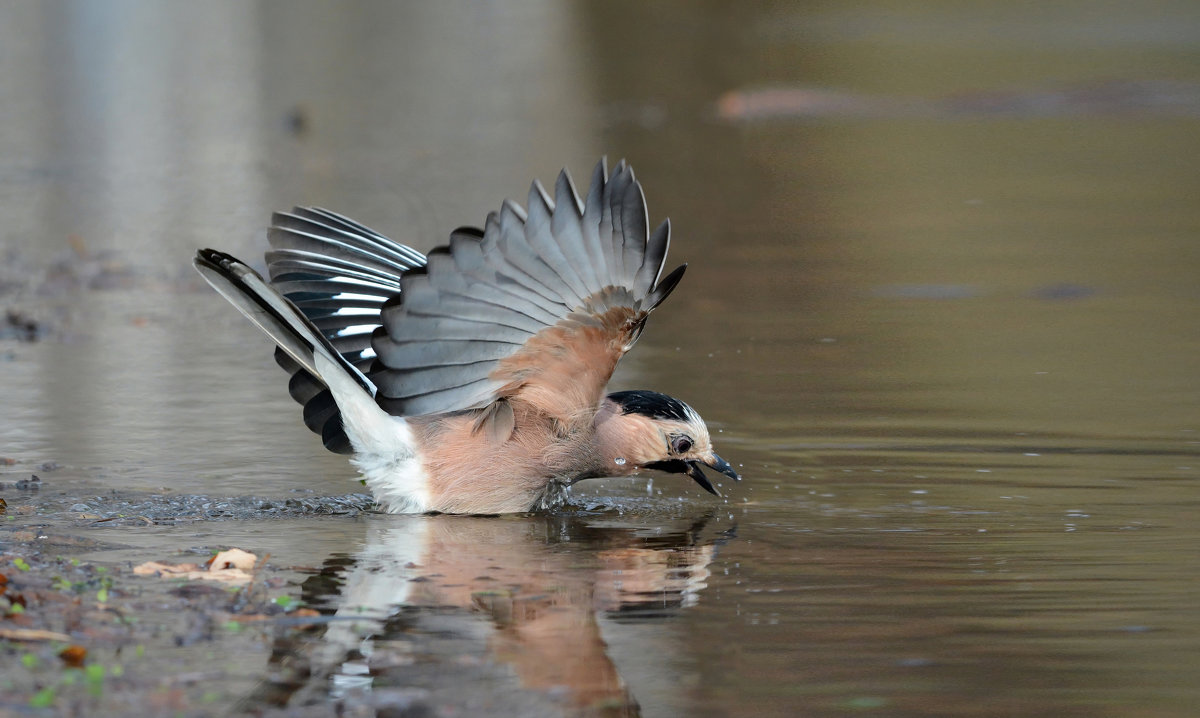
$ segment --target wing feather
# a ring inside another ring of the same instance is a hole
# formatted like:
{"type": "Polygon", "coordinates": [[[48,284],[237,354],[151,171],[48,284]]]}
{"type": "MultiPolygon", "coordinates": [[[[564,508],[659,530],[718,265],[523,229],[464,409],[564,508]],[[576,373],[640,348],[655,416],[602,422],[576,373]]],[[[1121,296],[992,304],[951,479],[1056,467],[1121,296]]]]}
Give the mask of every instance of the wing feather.
{"type": "Polygon", "coordinates": [[[600,161],[593,170],[590,187],[585,201],[585,207],[581,223],[586,248],[599,276],[607,283],[612,283],[617,269],[610,239],[611,222],[605,222],[605,190],[607,182],[607,163],[606,158],[600,161]]]}
{"type": "MultiPolygon", "coordinates": [[[[526,241],[542,260],[562,281],[569,293],[563,296],[569,305],[575,306],[590,294],[580,277],[566,257],[561,245],[562,238],[555,236],[553,230],[554,203],[545,192],[540,182],[535,181],[530,190],[528,198],[528,215],[524,227],[526,241]]],[[[570,207],[565,207],[564,214],[570,213],[570,207]]]]}
{"type": "Polygon", "coordinates": [[[551,231],[558,242],[563,254],[579,277],[583,285],[584,292],[581,296],[587,297],[603,289],[596,264],[588,254],[581,225],[583,208],[569,173],[564,169],[558,176],[555,187],[554,213],[551,222],[551,231]]]}
{"type": "MultiPolygon", "coordinates": [[[[375,385],[377,402],[388,412],[406,417],[486,408],[481,417],[511,417],[513,401],[526,401],[561,419],[597,403],[617,361],[639,335],[649,312],[669,294],[682,276],[682,267],[660,280],[670,241],[670,222],[664,222],[650,234],[644,193],[632,170],[622,159],[611,170],[604,159],[595,166],[587,192],[582,199],[566,169],[558,175],[552,194],[539,182],[531,183],[526,209],[508,200],[487,217],[483,229],[464,227],[451,233],[448,244],[424,255],[348,218],[324,209],[299,207],[273,215],[267,261],[273,285],[295,305],[336,350],[375,385]]],[[[334,451],[349,451],[339,411],[325,385],[282,350],[276,360],[290,373],[289,392],[304,408],[305,423],[334,451]]],[[[504,421],[488,419],[506,435],[504,421]]]]}
{"type": "Polygon", "coordinates": [[[268,231],[268,240],[275,249],[300,251],[327,256],[335,260],[348,261],[360,266],[387,273],[400,273],[414,266],[391,250],[365,237],[354,237],[341,230],[319,224],[310,219],[287,213],[276,213],[272,219],[272,226],[268,231]]]}
{"type": "Polygon", "coordinates": [[[493,340],[422,340],[410,342],[391,342],[379,345],[382,350],[378,357],[389,369],[396,370],[464,363],[472,363],[488,361],[498,361],[514,354],[523,344],[493,340]]]}
{"type": "MultiPolygon", "coordinates": [[[[524,212],[510,201],[506,201],[500,213],[499,232],[495,239],[494,244],[507,261],[526,275],[546,288],[552,293],[551,298],[568,309],[573,306],[574,293],[555,269],[548,264],[530,245],[525,235],[524,212]]],[[[485,235],[483,242],[485,249],[489,246],[489,237],[485,235]]]]}
{"type": "Polygon", "coordinates": [[[425,259],[424,255],[412,248],[395,241],[361,224],[342,215],[320,208],[295,208],[292,213],[310,220],[315,224],[339,231],[346,237],[360,243],[364,243],[387,253],[400,263],[412,268],[423,266],[425,259]]]}
{"type": "Polygon", "coordinates": [[[624,188],[618,211],[613,211],[621,216],[621,224],[624,276],[629,287],[635,290],[639,289],[636,278],[644,262],[647,243],[648,222],[645,198],[640,184],[633,179],[633,170],[628,169],[629,182],[624,188]]]}
{"type": "MultiPolygon", "coordinates": [[[[379,315],[387,300],[400,290],[402,273],[424,266],[425,256],[354,221],[325,209],[296,207],[289,213],[276,213],[267,236],[273,247],[266,255],[272,284],[313,323],[339,354],[365,374],[375,362],[375,353],[371,345],[371,334],[380,324],[379,315]]],[[[350,444],[342,429],[341,414],[327,387],[285,352],[276,349],[276,360],[291,376],[288,393],[303,406],[306,426],[321,435],[326,448],[339,453],[351,453],[350,444]]]]}
{"type": "Polygon", "coordinates": [[[666,285],[656,285],[669,247],[670,223],[663,223],[649,236],[645,196],[631,169],[622,159],[610,175],[603,159],[595,168],[586,198],[582,202],[565,170],[557,179],[554,199],[538,181],[531,184],[527,211],[508,200],[488,217],[483,230],[455,230],[448,245],[432,251],[424,268],[407,272],[401,282],[401,291],[384,304],[372,343],[377,359],[368,376],[378,385],[377,402],[390,413],[408,415],[482,409],[500,400],[528,402],[561,419],[597,404],[619,358],[637,340],[649,312],[669,293],[682,275],[682,268],[668,276],[666,285]]]}
{"type": "Polygon", "coordinates": [[[637,272],[633,285],[635,291],[642,294],[648,294],[652,291],[660,276],[669,247],[670,239],[670,221],[666,218],[655,230],[648,239],[641,265],[637,272]]]}
{"type": "Polygon", "coordinates": [[[504,386],[499,381],[484,379],[472,383],[441,388],[419,395],[400,397],[393,397],[383,391],[377,397],[377,401],[384,410],[396,416],[412,416],[445,413],[448,406],[484,407],[495,401],[496,393],[504,386]]]}
{"type": "Polygon", "coordinates": [[[479,242],[456,243],[452,260],[453,267],[438,268],[430,276],[435,285],[449,292],[462,293],[503,306],[507,306],[547,325],[557,321],[556,305],[525,286],[487,266],[479,242]]]}
{"type": "Polygon", "coordinates": [[[604,215],[610,228],[608,237],[613,259],[613,283],[619,286],[627,286],[631,278],[625,265],[624,246],[626,238],[622,224],[624,217],[620,202],[624,199],[626,186],[633,179],[623,159],[617,165],[605,188],[604,215]]]}

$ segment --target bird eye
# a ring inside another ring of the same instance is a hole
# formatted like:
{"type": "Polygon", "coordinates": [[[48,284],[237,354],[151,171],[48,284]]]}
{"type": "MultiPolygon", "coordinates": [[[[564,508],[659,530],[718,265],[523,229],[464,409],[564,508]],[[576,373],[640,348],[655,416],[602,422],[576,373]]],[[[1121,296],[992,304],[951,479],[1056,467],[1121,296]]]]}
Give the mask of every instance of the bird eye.
{"type": "Polygon", "coordinates": [[[693,445],[692,440],[686,436],[676,436],[671,438],[671,447],[673,452],[677,454],[681,454],[685,453],[691,449],[693,445]]]}

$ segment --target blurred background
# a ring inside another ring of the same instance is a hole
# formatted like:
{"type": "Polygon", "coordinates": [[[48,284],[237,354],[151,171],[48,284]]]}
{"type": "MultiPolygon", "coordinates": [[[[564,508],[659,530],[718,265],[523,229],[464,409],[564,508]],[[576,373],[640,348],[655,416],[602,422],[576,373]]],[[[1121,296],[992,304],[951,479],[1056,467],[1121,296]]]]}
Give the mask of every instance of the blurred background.
{"type": "MultiPolygon", "coordinates": [[[[746,475],[717,506],[741,537],[723,548],[699,604],[654,632],[660,663],[633,637],[607,636],[612,656],[648,715],[1190,715],[1196,704],[1200,625],[1194,604],[1200,435],[1200,4],[1193,2],[395,2],[78,2],[7,1],[0,9],[0,449],[14,478],[47,461],[66,503],[111,489],[232,495],[346,494],[359,488],[350,467],[305,430],[266,340],[199,280],[189,264],[195,247],[216,246],[261,267],[269,212],[302,203],[330,208],[426,252],[449,235],[567,166],[581,185],[599,156],[629,159],[645,187],[652,223],[672,218],[672,262],[689,261],[688,275],[620,369],[613,388],[653,388],[688,400],[711,424],[718,450],[746,475]]],[[[711,511],[707,496],[660,476],[653,483],[603,482],[577,493],[653,517],[660,503],[711,511]]]]}

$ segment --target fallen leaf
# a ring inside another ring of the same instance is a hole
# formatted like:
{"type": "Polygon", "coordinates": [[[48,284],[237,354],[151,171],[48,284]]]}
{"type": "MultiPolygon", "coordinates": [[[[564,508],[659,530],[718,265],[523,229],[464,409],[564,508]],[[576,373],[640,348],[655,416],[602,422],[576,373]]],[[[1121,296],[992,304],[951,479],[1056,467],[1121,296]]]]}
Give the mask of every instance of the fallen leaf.
{"type": "Polygon", "coordinates": [[[246,623],[269,620],[273,617],[266,614],[259,613],[257,614],[245,614],[229,615],[229,621],[236,623],[246,623]]]}
{"type": "Polygon", "coordinates": [[[133,569],[134,575],[181,575],[200,571],[199,566],[193,563],[177,564],[167,564],[155,561],[150,561],[139,565],[133,569]]]}
{"type": "Polygon", "coordinates": [[[87,655],[87,649],[78,645],[70,645],[62,650],[58,655],[68,667],[78,668],[82,667],[87,655]]]}
{"type": "Polygon", "coordinates": [[[144,563],[132,569],[135,575],[155,575],[166,578],[184,578],[190,580],[202,580],[217,581],[233,585],[242,585],[248,583],[253,576],[247,569],[252,569],[257,560],[256,555],[237,549],[217,553],[210,562],[207,570],[193,563],[177,564],[169,564],[153,561],[144,563]]]}

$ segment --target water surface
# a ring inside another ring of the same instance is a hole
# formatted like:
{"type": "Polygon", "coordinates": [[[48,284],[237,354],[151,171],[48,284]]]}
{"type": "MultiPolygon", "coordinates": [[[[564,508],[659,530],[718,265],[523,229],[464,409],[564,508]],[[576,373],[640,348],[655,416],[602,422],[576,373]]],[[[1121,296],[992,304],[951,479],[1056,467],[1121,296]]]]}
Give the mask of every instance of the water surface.
{"type": "Polygon", "coordinates": [[[1008,716],[1191,716],[1200,698],[1196,479],[1200,476],[1200,203],[1199,173],[1200,10],[1192,3],[944,6],[643,3],[523,3],[516,6],[252,3],[182,5],[19,2],[0,11],[0,213],[0,303],[39,324],[34,343],[6,331],[0,350],[2,482],[41,475],[39,493],[3,490],[10,507],[30,503],[51,526],[127,547],[95,555],[118,563],[233,542],[332,577],[318,587],[299,574],[291,590],[335,617],[357,605],[372,609],[354,628],[334,620],[307,642],[261,649],[241,707],[317,704],[350,691],[419,689],[436,704],[528,714],[1008,716]],[[672,260],[690,262],[688,276],[621,367],[613,388],[653,388],[688,400],[710,421],[718,448],[746,477],[716,500],[670,477],[580,485],[571,509],[558,516],[493,519],[315,516],[302,505],[282,520],[240,500],[343,497],[360,489],[349,466],[305,431],[265,339],[202,284],[187,264],[195,246],[213,246],[259,261],[269,212],[295,204],[326,205],[425,251],[567,164],[581,179],[600,155],[629,158],[645,186],[652,220],[673,219],[672,260]],[[76,516],[174,504],[190,518],[174,526],[92,525],[76,516]],[[343,590],[364,573],[385,577],[368,600],[343,590]],[[287,655],[313,668],[309,682],[276,670],[287,655]],[[195,495],[245,509],[196,508],[195,495]],[[375,665],[358,646],[373,637],[375,665]]]}

